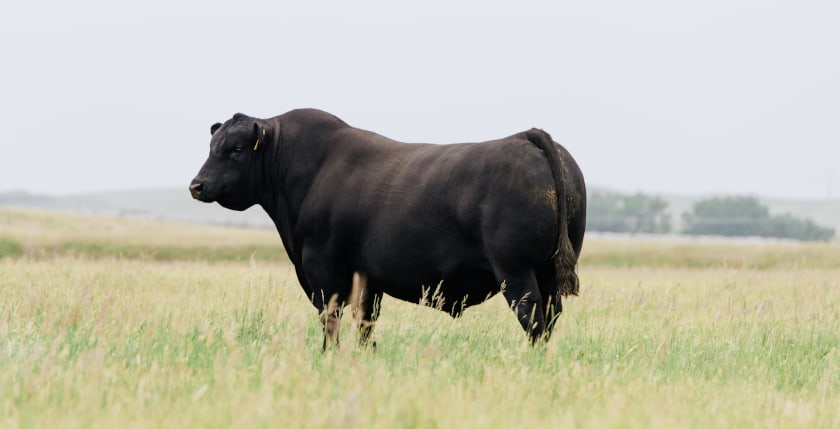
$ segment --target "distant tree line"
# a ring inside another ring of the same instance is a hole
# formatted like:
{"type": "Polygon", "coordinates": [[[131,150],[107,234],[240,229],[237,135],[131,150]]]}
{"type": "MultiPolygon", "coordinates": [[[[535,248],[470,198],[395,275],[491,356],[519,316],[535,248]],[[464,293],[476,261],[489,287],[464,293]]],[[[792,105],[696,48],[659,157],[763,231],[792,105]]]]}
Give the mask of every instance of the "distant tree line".
{"type": "Polygon", "coordinates": [[[692,235],[708,235],[774,237],[795,239],[806,241],[827,241],[834,237],[834,229],[818,225],[811,220],[797,218],[789,214],[771,215],[767,207],[763,205],[754,197],[726,197],[701,200],[694,204],[692,211],[682,215],[685,223],[684,233],[692,235]]]}
{"type": "Polygon", "coordinates": [[[595,192],[588,196],[587,219],[587,230],[607,232],[665,234],[671,232],[671,215],[666,212],[668,205],[667,201],[657,196],[651,196],[640,193],[629,195],[611,192],[595,192]]]}
{"type": "MultiPolygon", "coordinates": [[[[680,233],[690,235],[702,235],[770,237],[792,239],[807,241],[830,241],[834,236],[835,232],[833,228],[821,226],[810,220],[797,218],[789,214],[771,215],[768,208],[755,197],[742,197],[707,198],[696,202],[689,211],[682,214],[683,226],[680,233]]],[[[661,234],[670,233],[673,229],[672,218],[668,211],[668,203],[663,198],[642,193],[630,194],[598,191],[588,195],[587,222],[587,230],[605,232],[661,234]]]]}

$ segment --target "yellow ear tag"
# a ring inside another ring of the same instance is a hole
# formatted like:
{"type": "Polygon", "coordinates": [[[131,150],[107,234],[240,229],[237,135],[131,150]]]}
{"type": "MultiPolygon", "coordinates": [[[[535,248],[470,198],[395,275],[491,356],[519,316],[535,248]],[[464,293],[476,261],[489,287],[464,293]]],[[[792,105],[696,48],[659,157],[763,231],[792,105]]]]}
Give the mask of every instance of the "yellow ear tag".
{"type": "MultiPolygon", "coordinates": [[[[260,141],[260,139],[258,138],[253,148],[254,151],[257,151],[260,141]]],[[[262,135],[265,136],[266,132],[266,130],[264,129],[262,129],[262,135]]]]}

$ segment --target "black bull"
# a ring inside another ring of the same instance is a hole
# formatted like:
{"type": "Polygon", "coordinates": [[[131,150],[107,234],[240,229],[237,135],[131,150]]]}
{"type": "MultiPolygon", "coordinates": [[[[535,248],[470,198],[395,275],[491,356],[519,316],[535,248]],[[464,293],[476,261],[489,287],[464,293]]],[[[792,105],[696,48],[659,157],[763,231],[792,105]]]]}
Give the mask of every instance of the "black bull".
{"type": "Polygon", "coordinates": [[[307,296],[320,313],[325,332],[324,345],[338,341],[338,326],[343,307],[350,305],[359,323],[362,343],[367,343],[384,293],[402,300],[431,305],[454,316],[501,291],[531,340],[547,339],[562,308],[561,297],[578,294],[577,260],[581,250],[585,224],[585,186],[581,171],[569,153],[545,132],[534,129],[497,140],[474,144],[405,144],[351,126],[324,111],[297,110],[266,120],[238,114],[223,124],[213,124],[209,157],[189,187],[194,198],[240,211],[258,203],[272,219],[307,296]]]}

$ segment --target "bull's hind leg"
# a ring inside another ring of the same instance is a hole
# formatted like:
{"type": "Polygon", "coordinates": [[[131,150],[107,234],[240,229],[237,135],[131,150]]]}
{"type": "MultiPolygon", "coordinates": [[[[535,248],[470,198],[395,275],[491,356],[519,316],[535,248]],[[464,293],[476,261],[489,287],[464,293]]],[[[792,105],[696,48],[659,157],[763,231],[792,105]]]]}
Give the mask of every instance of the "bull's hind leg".
{"type": "Polygon", "coordinates": [[[557,322],[562,312],[562,304],[561,297],[559,293],[553,263],[537,269],[537,280],[540,292],[543,299],[543,307],[545,312],[546,322],[546,328],[543,339],[547,341],[550,337],[557,322]]]}
{"type": "Polygon", "coordinates": [[[497,272],[497,280],[503,283],[502,290],[503,295],[513,311],[528,336],[532,344],[536,343],[542,336],[546,328],[546,322],[543,307],[543,301],[533,270],[528,269],[515,275],[504,272],[497,272]]]}
{"type": "Polygon", "coordinates": [[[562,303],[560,295],[556,293],[544,295],[544,302],[546,322],[546,329],[542,340],[548,341],[550,338],[558,320],[562,312],[562,303]]]}

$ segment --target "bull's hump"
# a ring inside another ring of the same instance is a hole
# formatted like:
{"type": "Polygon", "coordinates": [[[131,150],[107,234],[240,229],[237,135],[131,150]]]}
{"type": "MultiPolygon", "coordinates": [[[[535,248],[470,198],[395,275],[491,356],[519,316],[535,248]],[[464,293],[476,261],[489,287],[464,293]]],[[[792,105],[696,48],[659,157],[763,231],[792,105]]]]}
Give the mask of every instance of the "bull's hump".
{"type": "Polygon", "coordinates": [[[346,122],[334,115],[325,111],[313,108],[298,108],[290,111],[283,115],[284,118],[298,122],[305,123],[326,123],[343,126],[347,126],[346,122]]]}

